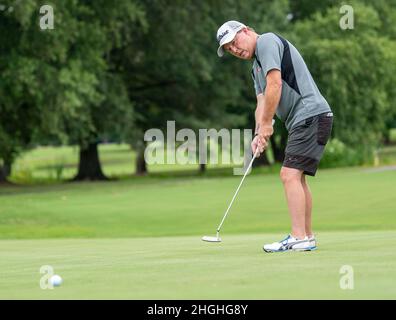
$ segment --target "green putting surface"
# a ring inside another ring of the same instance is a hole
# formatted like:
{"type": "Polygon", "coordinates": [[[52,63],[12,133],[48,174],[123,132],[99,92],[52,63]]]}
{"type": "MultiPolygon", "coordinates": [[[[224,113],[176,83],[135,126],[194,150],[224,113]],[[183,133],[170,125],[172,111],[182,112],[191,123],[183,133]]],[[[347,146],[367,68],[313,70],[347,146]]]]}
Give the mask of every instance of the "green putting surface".
{"type": "Polygon", "coordinates": [[[382,232],[324,232],[318,234],[319,249],[312,252],[288,252],[272,254],[263,253],[261,245],[279,238],[279,234],[249,235],[224,235],[222,244],[203,243],[198,236],[124,239],[54,240],[4,240],[0,242],[0,267],[2,271],[0,281],[0,298],[15,299],[309,299],[394,299],[396,295],[396,258],[391,244],[396,237],[396,231],[382,232]],[[56,273],[62,276],[64,282],[61,287],[43,290],[38,284],[42,275],[39,271],[42,265],[51,265],[56,273]],[[340,288],[341,268],[346,265],[353,268],[353,290],[344,290],[340,288]]]}
{"type": "Polygon", "coordinates": [[[266,254],[262,250],[262,244],[281,240],[289,231],[289,217],[281,183],[277,174],[253,174],[248,176],[221,232],[222,244],[201,242],[202,235],[213,235],[242,177],[188,178],[126,180],[104,183],[65,184],[22,187],[4,187],[0,189],[0,299],[7,299],[272,299],[333,299],[392,299],[396,298],[396,256],[394,248],[396,236],[396,170],[368,171],[364,168],[320,170],[317,178],[308,178],[314,198],[314,230],[318,238],[319,250],[312,252],[293,252],[266,254]],[[51,265],[64,280],[64,285],[53,290],[40,289],[40,268],[44,265],[51,265]],[[345,265],[354,268],[354,290],[340,289],[340,269],[345,265]]]}

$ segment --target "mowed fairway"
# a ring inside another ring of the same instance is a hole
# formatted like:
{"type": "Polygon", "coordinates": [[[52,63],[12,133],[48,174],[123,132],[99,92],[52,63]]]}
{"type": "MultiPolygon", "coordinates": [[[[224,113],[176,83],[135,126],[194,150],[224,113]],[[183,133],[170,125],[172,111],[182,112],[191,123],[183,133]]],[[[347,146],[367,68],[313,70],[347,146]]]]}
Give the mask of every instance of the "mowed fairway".
{"type": "Polygon", "coordinates": [[[249,175],[224,225],[222,233],[223,242],[219,244],[204,243],[199,239],[204,235],[213,235],[241,177],[219,178],[189,178],[128,180],[106,183],[68,184],[37,187],[3,187],[0,191],[0,298],[49,299],[105,299],[256,299],[275,298],[286,299],[321,298],[354,299],[380,298],[391,299],[396,298],[396,171],[369,172],[364,168],[321,170],[316,179],[309,179],[314,198],[314,222],[320,250],[307,253],[290,252],[279,254],[264,254],[261,248],[263,243],[278,240],[288,232],[289,221],[281,183],[277,175],[249,175]],[[44,265],[50,265],[65,279],[62,287],[51,290],[40,290],[40,268],[44,265]],[[345,265],[352,266],[354,273],[354,290],[340,289],[340,268],[345,265]]]}

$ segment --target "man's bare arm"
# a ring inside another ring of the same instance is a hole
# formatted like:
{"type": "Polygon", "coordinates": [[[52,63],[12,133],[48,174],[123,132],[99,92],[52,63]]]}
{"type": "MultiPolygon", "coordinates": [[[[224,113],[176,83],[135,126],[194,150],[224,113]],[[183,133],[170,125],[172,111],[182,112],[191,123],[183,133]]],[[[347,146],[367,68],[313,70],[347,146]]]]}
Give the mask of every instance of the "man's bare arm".
{"type": "Polygon", "coordinates": [[[266,78],[266,88],[263,97],[263,106],[260,110],[256,115],[258,116],[257,121],[258,133],[260,137],[260,140],[264,140],[268,141],[270,137],[273,133],[272,120],[273,119],[281,97],[282,89],[281,71],[274,69],[269,71],[266,78]]]}
{"type": "Polygon", "coordinates": [[[256,122],[255,131],[255,135],[259,133],[260,124],[260,120],[262,117],[262,116],[264,109],[264,96],[261,92],[261,94],[257,95],[257,105],[255,113],[255,124],[256,122]]]}
{"type": "Polygon", "coordinates": [[[274,69],[269,71],[266,78],[266,83],[267,81],[266,88],[264,94],[264,103],[265,107],[261,116],[260,120],[260,124],[264,124],[269,125],[271,124],[273,119],[281,97],[282,87],[281,71],[274,69]]]}
{"type": "Polygon", "coordinates": [[[259,148],[259,154],[255,155],[258,157],[260,153],[264,151],[268,144],[264,143],[259,144],[259,140],[260,122],[264,109],[264,96],[261,92],[261,94],[257,95],[257,105],[255,113],[255,120],[256,124],[255,131],[255,136],[253,140],[251,145],[253,153],[254,154],[256,154],[257,148],[259,148]]]}

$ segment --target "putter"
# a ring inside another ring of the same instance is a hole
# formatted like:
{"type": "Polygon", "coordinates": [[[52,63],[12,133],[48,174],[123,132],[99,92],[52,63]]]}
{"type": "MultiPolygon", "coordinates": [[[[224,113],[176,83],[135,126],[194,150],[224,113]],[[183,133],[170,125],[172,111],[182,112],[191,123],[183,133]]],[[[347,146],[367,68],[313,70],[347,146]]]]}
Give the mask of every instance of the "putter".
{"type": "Polygon", "coordinates": [[[220,230],[231,207],[242,185],[247,174],[250,170],[259,150],[257,149],[240,183],[227,209],[219,226],[218,225],[216,236],[204,236],[201,240],[208,242],[221,242],[221,239],[219,235],[220,230]]]}
{"type": "MultiPolygon", "coordinates": [[[[222,241],[219,235],[220,230],[231,207],[242,185],[247,174],[250,170],[255,159],[258,155],[259,154],[258,149],[257,149],[240,183],[233,197],[229,206],[226,211],[220,224],[217,229],[216,236],[204,236],[201,240],[208,242],[214,242],[214,243],[222,241]]],[[[272,126],[274,125],[275,121],[276,120],[272,119],[272,126]]]]}

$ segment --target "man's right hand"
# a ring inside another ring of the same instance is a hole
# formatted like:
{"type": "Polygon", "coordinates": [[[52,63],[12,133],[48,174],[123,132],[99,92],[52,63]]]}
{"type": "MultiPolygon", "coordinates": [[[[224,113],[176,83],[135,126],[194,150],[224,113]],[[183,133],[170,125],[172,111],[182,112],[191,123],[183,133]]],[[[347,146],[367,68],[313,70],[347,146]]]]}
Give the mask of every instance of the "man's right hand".
{"type": "Polygon", "coordinates": [[[257,156],[256,154],[257,159],[259,157],[261,153],[263,153],[266,148],[267,148],[268,144],[265,139],[261,139],[261,141],[258,135],[256,135],[253,140],[251,144],[253,154],[255,155],[258,148],[258,151],[259,149],[257,156]],[[264,141],[264,144],[261,142],[262,141],[264,141]]]}

